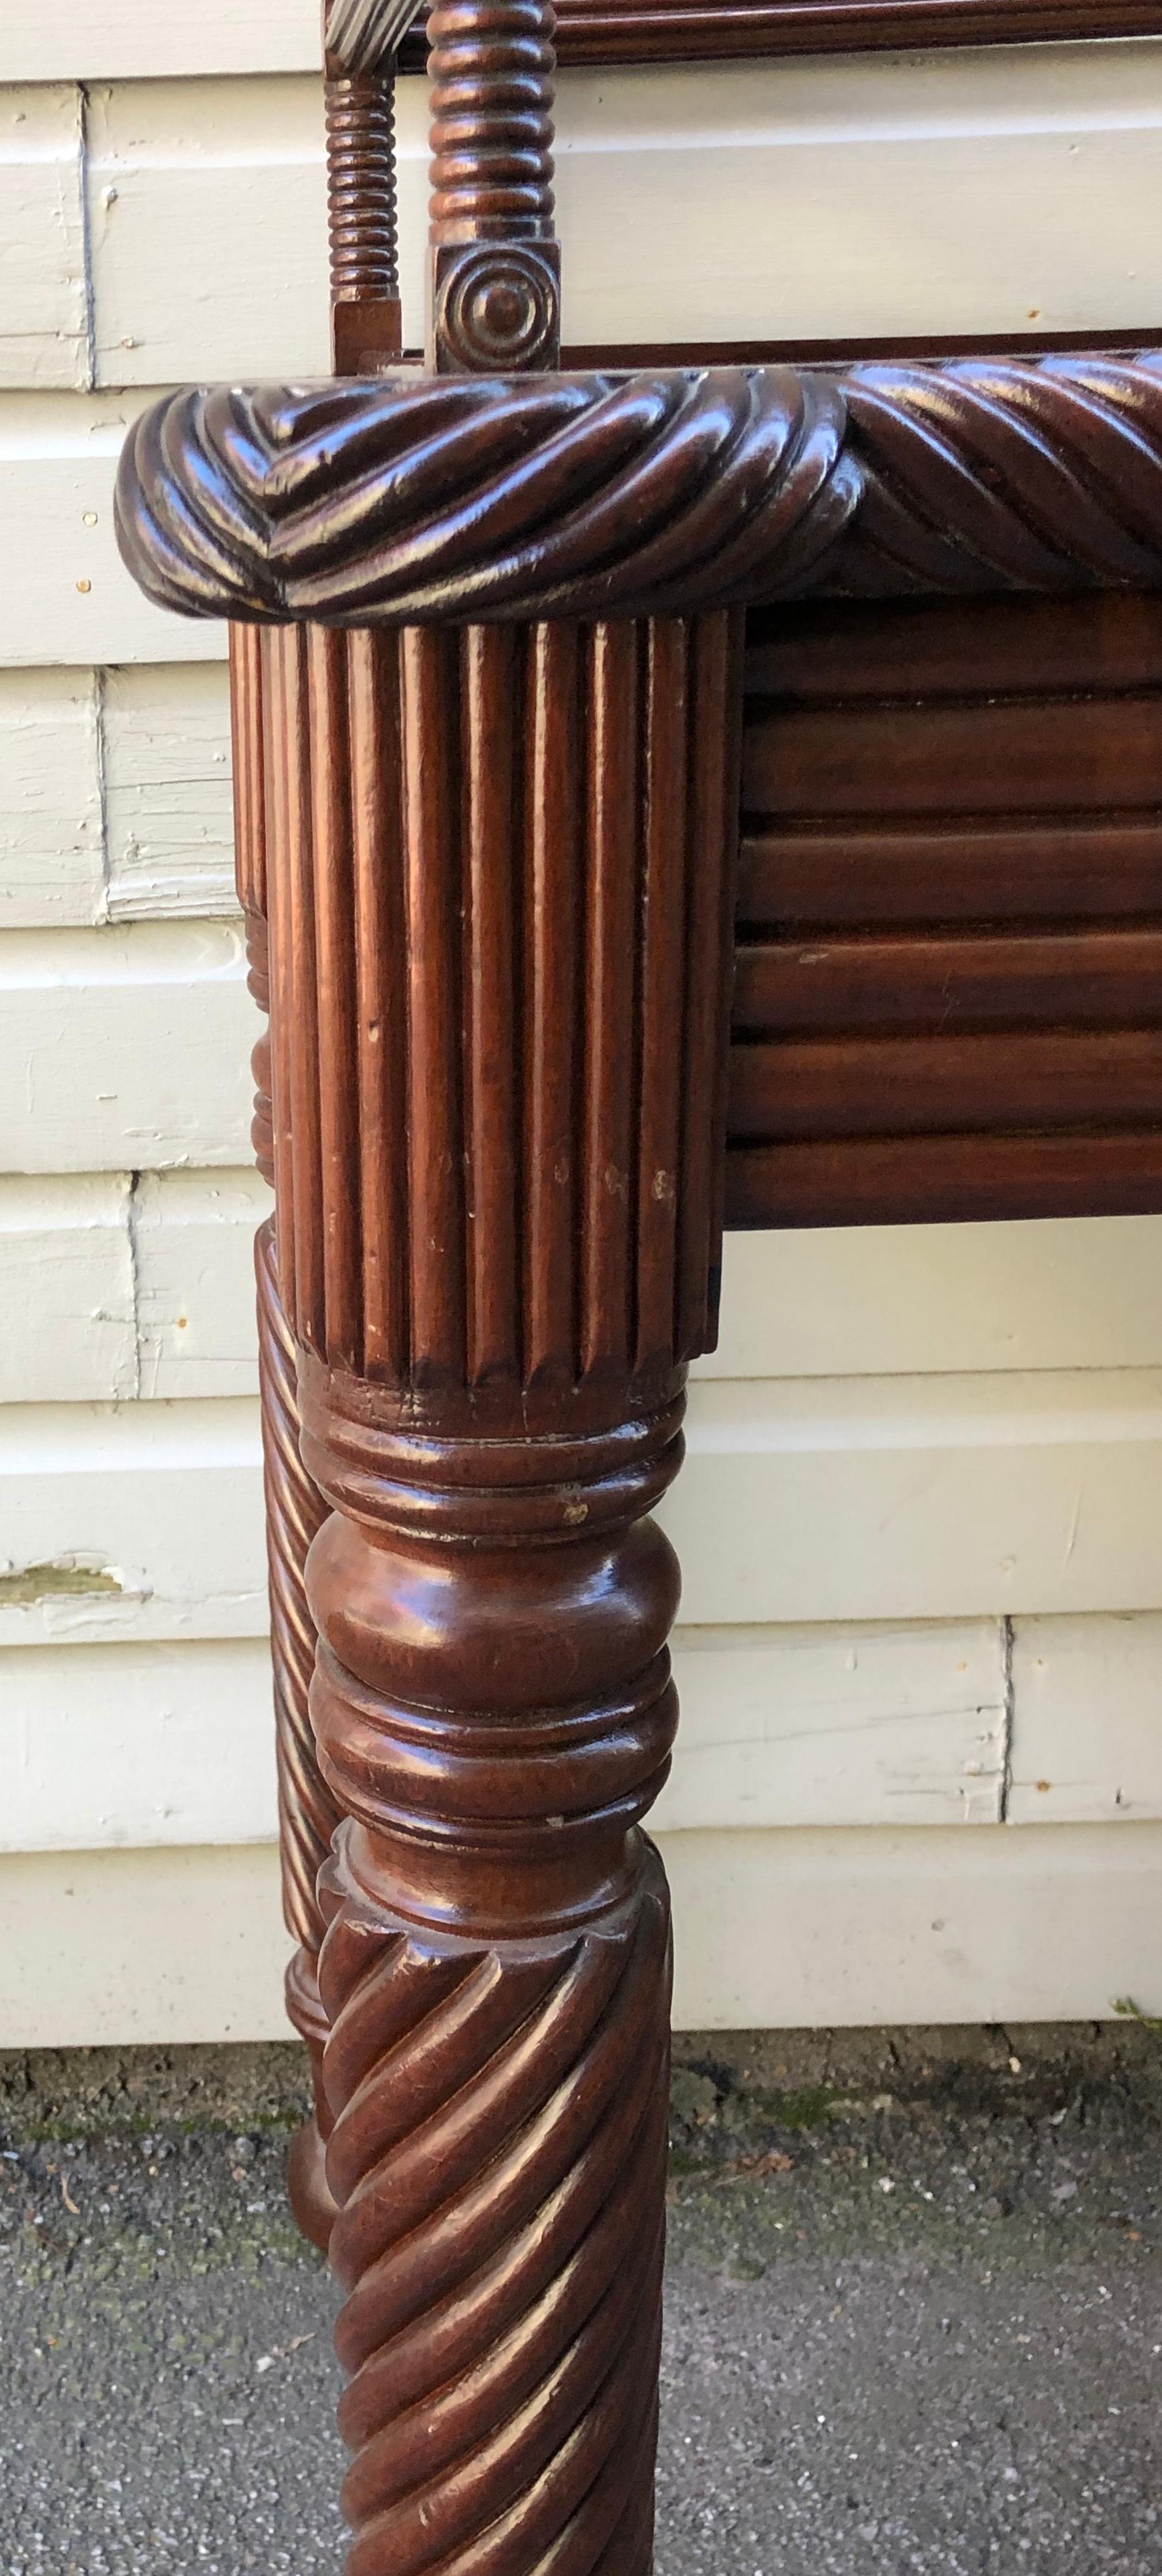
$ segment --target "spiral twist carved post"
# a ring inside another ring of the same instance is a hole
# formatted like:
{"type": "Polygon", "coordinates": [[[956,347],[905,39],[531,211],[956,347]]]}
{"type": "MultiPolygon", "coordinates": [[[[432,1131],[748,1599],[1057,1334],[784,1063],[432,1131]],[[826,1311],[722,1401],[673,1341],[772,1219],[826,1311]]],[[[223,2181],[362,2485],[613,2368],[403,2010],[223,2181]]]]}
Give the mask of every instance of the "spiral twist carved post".
{"type": "MultiPolygon", "coordinates": [[[[300,1457],[296,1353],[278,1287],[274,1222],[267,1219],[256,1239],[257,1312],[284,1920],[297,1946],[287,1977],[288,2015],[309,2049],[315,2096],[315,2114],[292,2142],[289,2174],[292,2204],[303,2232],[325,2249],[334,2212],[325,2174],[324,2153],[331,2120],[322,2078],[323,2019],[316,1970],[323,1925],[316,1890],[339,1811],[319,1772],[308,1703],[317,1639],[305,1592],[305,1557],[327,1510],[300,1457]]],[[[250,991],[263,1014],[270,1011],[269,946],[266,913],[266,732],[263,716],[261,645],[256,630],[235,625],[230,640],[236,870],[238,891],[246,922],[250,991]]],[[[255,1112],[252,1135],[259,1171],[274,1186],[270,1034],[265,1030],[254,1048],[255,1112]]]]}
{"type": "Polygon", "coordinates": [[[560,336],[560,256],[553,229],[553,165],[554,11],[546,0],[437,0],[428,20],[431,105],[430,226],[431,253],[429,363],[446,375],[494,369],[533,371],[551,368],[558,363],[560,336]]]}

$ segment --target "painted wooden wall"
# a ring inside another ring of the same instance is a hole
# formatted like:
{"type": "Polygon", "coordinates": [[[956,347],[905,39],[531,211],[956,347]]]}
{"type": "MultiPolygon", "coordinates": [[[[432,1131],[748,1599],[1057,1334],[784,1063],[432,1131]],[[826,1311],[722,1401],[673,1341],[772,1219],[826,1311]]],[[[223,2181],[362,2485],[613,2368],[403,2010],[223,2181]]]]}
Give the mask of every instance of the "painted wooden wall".
{"type": "MultiPolygon", "coordinates": [[[[0,1553],[0,2044],[273,2035],[283,2028],[250,1261],[265,1192],[247,1168],[251,1021],[233,893],[223,632],[166,619],[140,601],[115,558],[109,496],[123,426],[155,387],[188,377],[318,370],[326,352],[317,0],[212,0],[196,14],[129,0],[46,0],[0,27],[0,1553]]],[[[678,2017],[688,2025],[1101,2016],[1120,1995],[1162,2006],[1162,1219],[732,1239],[722,1348],[694,1387],[689,1466],[666,1515],[684,1556],[681,1750],[658,1816],[678,1903],[678,2017]]],[[[1162,327],[1162,43],[1120,43],[566,79],[559,178],[571,339],[1162,327]]],[[[405,282],[416,327],[424,177],[421,84],[402,99],[405,282]]]]}

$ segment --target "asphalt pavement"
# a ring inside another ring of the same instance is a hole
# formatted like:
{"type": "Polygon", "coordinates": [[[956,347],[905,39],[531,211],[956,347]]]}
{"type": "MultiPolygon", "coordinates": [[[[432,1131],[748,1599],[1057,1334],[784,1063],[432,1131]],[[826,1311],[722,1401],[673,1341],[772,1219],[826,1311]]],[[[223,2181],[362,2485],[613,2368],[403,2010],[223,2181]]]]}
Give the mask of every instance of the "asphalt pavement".
{"type": "MultiPolygon", "coordinates": [[[[1051,2576],[1162,2576],[1162,2216],[1158,2207],[1162,2055],[1153,2032],[964,2035],[828,2036],[683,2042],[675,2081],[657,2563],[659,2576],[1051,2576]]],[[[298,2110],[299,2065],[289,2050],[0,2060],[0,2449],[0,2576],[238,2576],[247,2569],[336,2576],[342,2559],[331,2331],[337,2296],[323,2263],[296,2238],[282,2199],[286,2123],[298,2110]]]]}

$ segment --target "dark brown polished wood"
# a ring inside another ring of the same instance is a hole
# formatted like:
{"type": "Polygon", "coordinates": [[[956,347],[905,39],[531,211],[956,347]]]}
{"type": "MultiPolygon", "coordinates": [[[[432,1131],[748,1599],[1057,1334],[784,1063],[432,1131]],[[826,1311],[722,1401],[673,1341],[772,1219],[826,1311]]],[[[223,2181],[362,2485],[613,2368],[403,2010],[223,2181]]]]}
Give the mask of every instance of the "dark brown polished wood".
{"type": "Polygon", "coordinates": [[[189,391],[154,406],[129,436],[119,481],[118,532],[130,568],[162,605],[233,619],[240,841],[259,999],[268,947],[272,1068],[257,1141],[275,1171],[277,1282],[263,1247],[264,1381],[271,1491],[288,1918],[301,1945],[290,1992],[322,2060],[331,2254],[342,2281],[350,2575],[646,2576],[651,2546],[669,1973],[666,1886],[640,1824],[665,1777],[676,1714],[667,1650],[678,1568],[650,1513],[679,1467],[685,1365],[714,1340],[725,1169],[736,1223],[1011,1212],[1054,1180],[1059,1204],[1162,1204],[1153,721],[1162,566],[1162,367],[1151,351],[811,370],[735,366],[558,374],[550,162],[551,13],[536,0],[451,0],[435,14],[430,364],[307,389],[189,391]],[[727,1064],[740,811],[744,823],[736,1040],[727,1064]],[[313,1888],[329,1814],[344,1818],[313,1888]]]}
{"type": "Polygon", "coordinates": [[[778,1225],[1142,1211],[1162,1206],[1162,599],[1129,593],[1061,598],[792,608],[751,614],[728,1166],[728,1223],[778,1225]]]}
{"type": "MultiPolygon", "coordinates": [[[[685,61],[725,61],[760,56],[1153,35],[1162,32],[1160,0],[709,0],[702,6],[688,0],[558,0],[557,51],[561,65],[656,64],[685,61]]],[[[404,68],[423,69],[422,27],[404,48],[404,68]]]]}

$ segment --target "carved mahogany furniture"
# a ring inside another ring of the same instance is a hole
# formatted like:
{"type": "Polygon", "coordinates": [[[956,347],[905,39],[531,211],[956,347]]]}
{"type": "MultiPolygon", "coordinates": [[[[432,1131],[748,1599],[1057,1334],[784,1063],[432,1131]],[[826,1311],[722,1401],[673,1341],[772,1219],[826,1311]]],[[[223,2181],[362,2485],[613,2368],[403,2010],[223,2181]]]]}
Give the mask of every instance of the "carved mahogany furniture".
{"type": "Polygon", "coordinates": [[[294,2154],[295,2206],[341,2276],[351,2576],[643,2576],[651,2557],[670,1964],[665,1879],[640,1824],[665,1777],[677,1714],[667,1651],[679,1570],[650,1512],[679,1468],[685,1368],[715,1337],[722,1221],[755,1225],[1162,1206],[1162,774],[1154,716],[1162,662],[1162,360],[1113,354],[810,371],[735,365],[561,373],[551,183],[552,17],[542,0],[450,0],[429,18],[433,112],[431,328],[425,367],[400,368],[391,163],[391,55],[408,13],[373,0],[332,0],[326,71],[338,381],[304,389],[189,391],[154,406],[129,437],[118,490],[122,550],[151,597],[183,613],[231,619],[239,880],[268,1040],[256,1050],[256,1150],[276,1193],[258,1253],[274,1653],[292,2017],[313,2050],[318,2113],[294,2154]]]}

